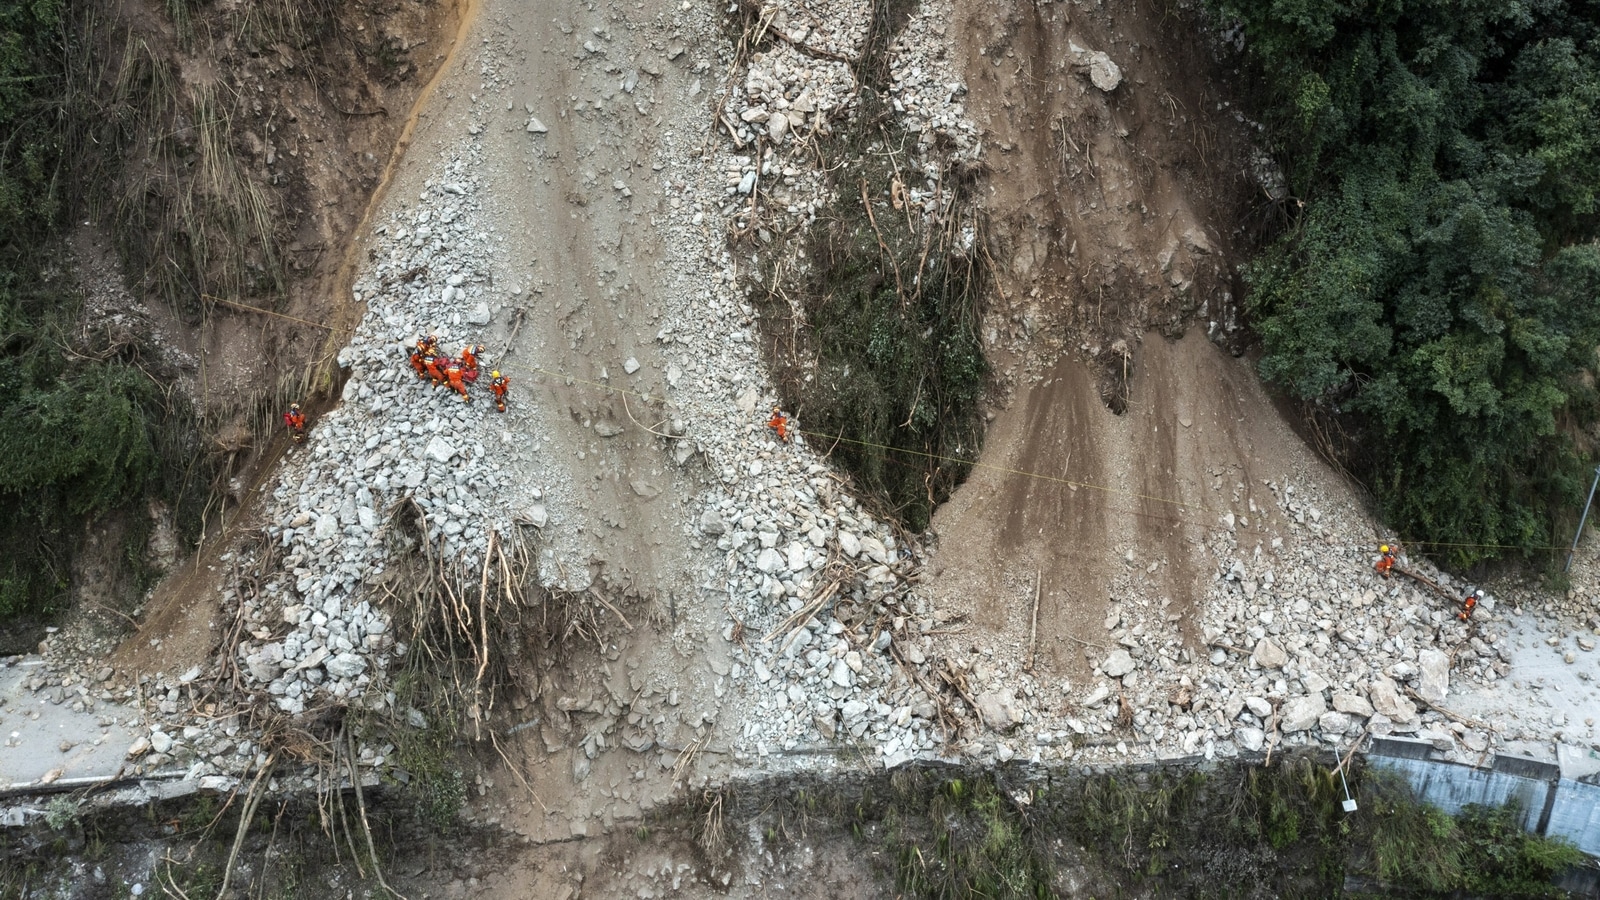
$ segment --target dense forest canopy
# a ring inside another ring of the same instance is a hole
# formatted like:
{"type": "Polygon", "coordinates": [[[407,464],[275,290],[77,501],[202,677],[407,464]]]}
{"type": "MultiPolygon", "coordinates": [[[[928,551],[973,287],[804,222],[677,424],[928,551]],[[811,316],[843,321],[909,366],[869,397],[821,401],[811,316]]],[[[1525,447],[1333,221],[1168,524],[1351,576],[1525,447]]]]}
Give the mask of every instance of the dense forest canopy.
{"type": "Polygon", "coordinates": [[[1212,0],[1218,22],[1241,28],[1247,58],[1264,91],[1262,112],[1274,153],[1287,174],[1294,224],[1246,272],[1252,316],[1264,347],[1263,376],[1356,428],[1364,454],[1354,462],[1400,535],[1459,564],[1560,543],[1588,484],[1589,425],[1595,418],[1594,370],[1600,335],[1600,250],[1595,245],[1600,174],[1600,3],[1559,1],[1389,0],[1382,2],[1212,0]]]}
{"type": "Polygon", "coordinates": [[[0,498],[7,512],[0,520],[0,622],[47,611],[61,599],[70,581],[70,559],[85,522],[116,507],[131,505],[160,486],[160,422],[167,417],[167,404],[156,384],[125,355],[83,345],[71,336],[81,301],[71,279],[62,274],[60,247],[66,219],[77,197],[69,172],[72,101],[68,85],[71,21],[61,0],[0,0],[0,423],[0,498]]]}

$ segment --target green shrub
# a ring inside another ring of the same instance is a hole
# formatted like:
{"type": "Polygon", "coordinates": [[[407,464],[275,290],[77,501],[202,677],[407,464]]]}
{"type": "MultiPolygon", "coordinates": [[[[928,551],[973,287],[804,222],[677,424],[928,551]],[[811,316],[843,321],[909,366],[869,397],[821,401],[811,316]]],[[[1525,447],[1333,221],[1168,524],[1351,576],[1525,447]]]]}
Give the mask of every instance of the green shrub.
{"type": "MultiPolygon", "coordinates": [[[[802,345],[791,343],[793,311],[775,289],[765,305],[780,390],[813,444],[833,456],[868,495],[882,502],[914,531],[925,529],[935,508],[966,475],[981,446],[980,404],[989,374],[977,331],[985,276],[974,245],[962,249],[954,232],[959,222],[912,223],[887,198],[896,171],[884,148],[902,143],[905,137],[888,121],[882,102],[868,98],[848,132],[839,138],[843,154],[834,170],[835,201],[801,237],[806,268],[781,293],[799,303],[805,327],[797,331],[802,345]],[[863,196],[875,209],[870,216],[863,205],[863,196]]],[[[948,192],[964,190],[954,176],[943,185],[948,192]]]]}
{"type": "Polygon", "coordinates": [[[1351,463],[1374,489],[1391,524],[1421,549],[1446,553],[1458,564],[1559,543],[1554,513],[1580,503],[1590,454],[1581,426],[1595,419],[1594,350],[1600,342],[1600,221],[1594,200],[1600,188],[1600,7],[1573,2],[1499,4],[1412,0],[1383,4],[1211,2],[1218,19],[1241,25],[1271,140],[1304,213],[1246,272],[1249,309],[1264,347],[1262,375],[1354,429],[1365,452],[1351,463]]]}

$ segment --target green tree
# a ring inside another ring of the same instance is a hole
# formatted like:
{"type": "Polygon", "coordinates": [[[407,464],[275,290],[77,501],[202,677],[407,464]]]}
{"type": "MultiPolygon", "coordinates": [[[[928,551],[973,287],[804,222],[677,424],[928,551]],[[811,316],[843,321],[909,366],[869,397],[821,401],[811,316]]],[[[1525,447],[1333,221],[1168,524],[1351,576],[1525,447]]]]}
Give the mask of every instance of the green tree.
{"type": "MultiPolygon", "coordinates": [[[[50,611],[64,594],[76,537],[86,520],[127,505],[162,486],[158,423],[169,415],[166,403],[144,372],[116,354],[90,361],[67,351],[81,305],[70,280],[57,274],[61,231],[74,194],[67,151],[73,104],[65,80],[70,22],[60,0],[0,0],[0,423],[0,498],[8,512],[0,521],[0,622],[50,611]]],[[[162,436],[168,451],[179,443],[162,436]]]]}
{"type": "Polygon", "coordinates": [[[1429,541],[1460,563],[1551,544],[1554,510],[1579,498],[1586,455],[1574,438],[1596,407],[1591,377],[1600,330],[1596,197],[1600,182],[1600,6],[1563,0],[1502,3],[1401,0],[1379,4],[1216,0],[1213,13],[1243,29],[1247,55],[1260,79],[1264,119],[1304,211],[1294,226],[1247,269],[1249,305],[1264,350],[1263,377],[1355,424],[1369,453],[1359,465],[1398,531],[1427,548],[1429,541]]]}

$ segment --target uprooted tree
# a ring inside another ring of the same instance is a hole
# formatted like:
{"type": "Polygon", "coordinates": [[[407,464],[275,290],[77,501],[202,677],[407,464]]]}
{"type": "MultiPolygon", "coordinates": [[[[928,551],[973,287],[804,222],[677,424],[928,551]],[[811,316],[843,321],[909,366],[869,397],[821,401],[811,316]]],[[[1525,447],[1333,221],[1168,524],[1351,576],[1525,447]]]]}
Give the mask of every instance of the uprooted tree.
{"type": "Polygon", "coordinates": [[[1593,373],[1600,336],[1600,214],[1600,7],[1562,0],[1502,3],[1413,0],[1383,4],[1212,1],[1219,22],[1239,26],[1263,94],[1260,107],[1290,192],[1280,201],[1296,213],[1289,229],[1246,270],[1250,309],[1264,348],[1262,375],[1313,406],[1314,414],[1353,432],[1359,451],[1343,461],[1367,481],[1399,534],[1460,564],[1560,543],[1554,526],[1568,527],[1586,486],[1596,409],[1593,373]]]}

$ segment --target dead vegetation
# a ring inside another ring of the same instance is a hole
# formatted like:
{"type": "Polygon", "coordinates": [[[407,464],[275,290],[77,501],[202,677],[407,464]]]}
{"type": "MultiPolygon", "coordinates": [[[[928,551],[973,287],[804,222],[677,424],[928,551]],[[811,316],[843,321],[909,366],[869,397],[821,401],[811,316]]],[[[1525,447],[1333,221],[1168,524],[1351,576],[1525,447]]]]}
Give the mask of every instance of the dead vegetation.
{"type": "MultiPolygon", "coordinates": [[[[359,878],[372,878],[390,894],[368,810],[363,779],[373,783],[372,748],[394,760],[394,782],[386,775],[380,783],[399,795],[408,813],[435,835],[455,834],[466,798],[463,751],[500,759],[531,794],[528,779],[500,746],[499,735],[512,711],[527,705],[526,691],[540,659],[563,659],[584,645],[603,647],[615,619],[629,628],[624,611],[597,589],[576,593],[543,587],[536,577],[536,529],[520,526],[505,536],[491,532],[482,564],[471,565],[442,551],[442,540],[431,539],[422,507],[407,498],[390,509],[387,536],[391,550],[385,574],[370,585],[394,622],[396,664],[384,687],[392,692],[392,702],[370,704],[362,697],[337,698],[323,694],[296,717],[279,713],[266,689],[240,670],[239,642],[249,628],[246,611],[282,600],[267,588],[280,566],[278,544],[263,534],[241,553],[227,580],[239,602],[218,654],[225,661],[219,678],[190,687],[188,704],[213,716],[234,715],[258,740],[266,759],[240,794],[227,801],[243,803],[232,848],[220,870],[219,898],[226,893],[251,828],[260,827],[255,812],[275,775],[313,779],[319,826],[335,857],[347,850],[359,878]]],[[[689,762],[703,742],[685,753],[689,762]]]]}

